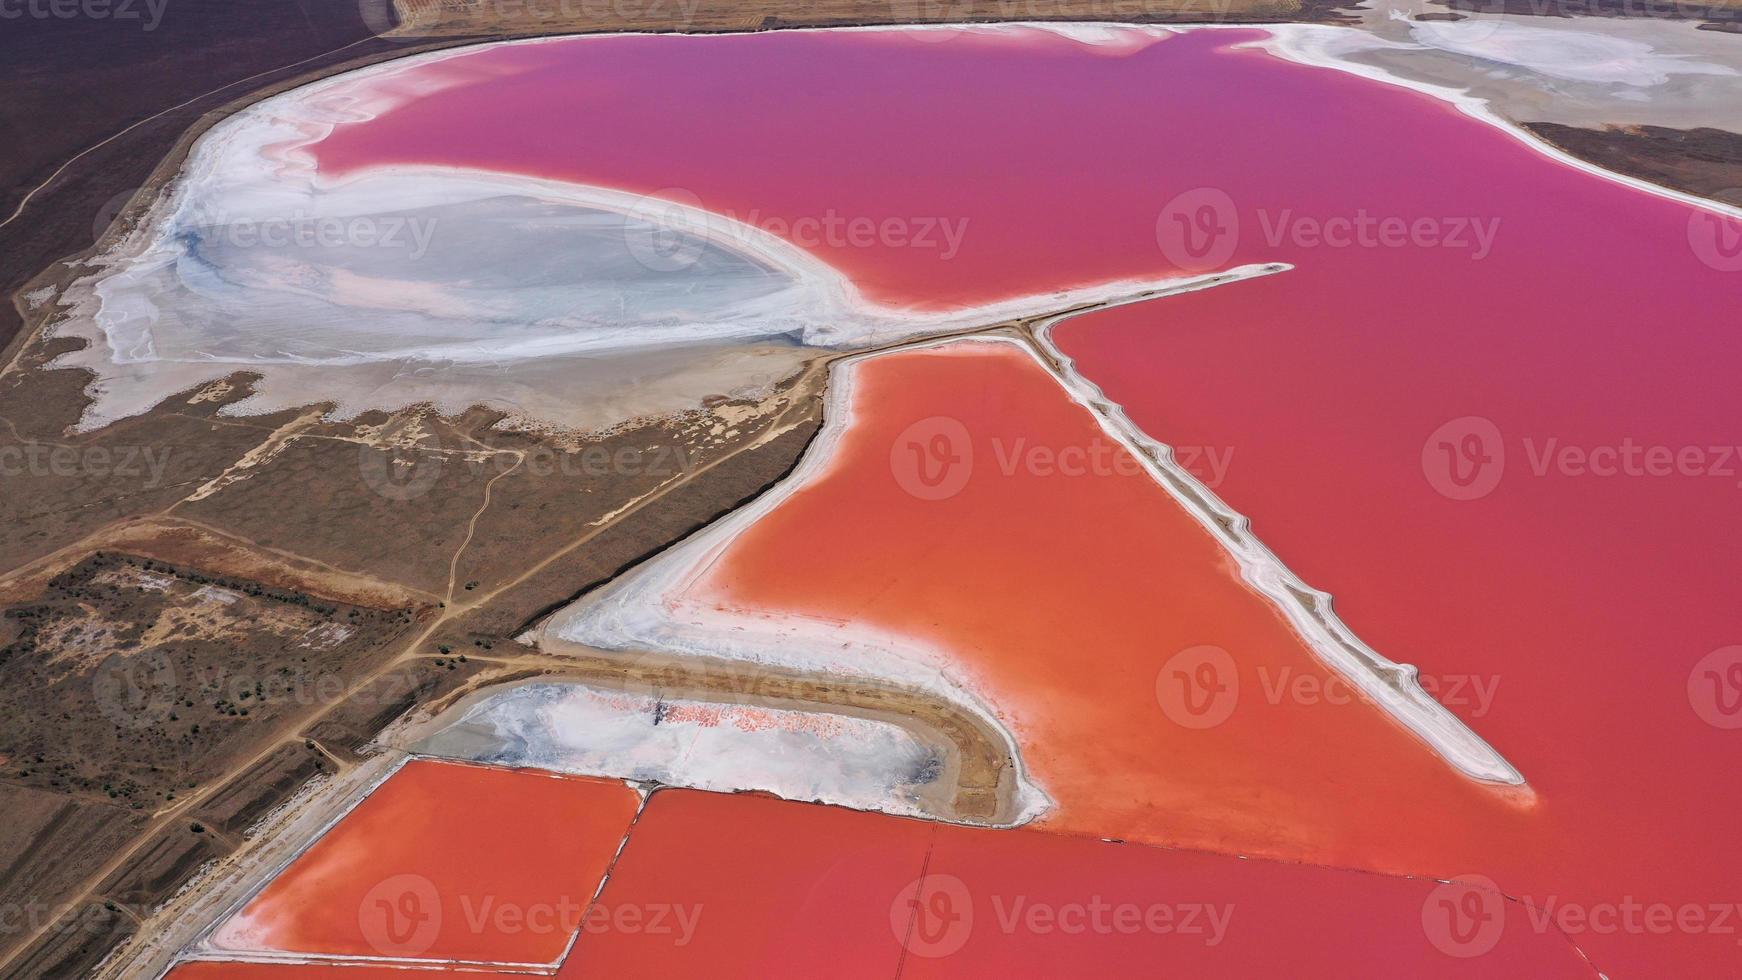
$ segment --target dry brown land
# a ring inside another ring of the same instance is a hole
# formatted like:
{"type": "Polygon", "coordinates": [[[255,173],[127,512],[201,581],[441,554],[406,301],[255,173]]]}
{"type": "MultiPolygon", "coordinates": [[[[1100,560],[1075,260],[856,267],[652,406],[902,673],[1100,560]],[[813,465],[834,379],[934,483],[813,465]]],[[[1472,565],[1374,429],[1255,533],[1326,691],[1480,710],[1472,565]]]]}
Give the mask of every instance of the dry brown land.
{"type": "Polygon", "coordinates": [[[340,773],[361,761],[379,730],[410,709],[442,699],[494,665],[466,657],[502,647],[533,618],[754,496],[788,470],[815,428],[820,374],[812,371],[760,403],[734,403],[586,438],[501,429],[499,414],[477,411],[446,419],[420,409],[335,423],[316,410],[263,417],[221,417],[217,410],[248,393],[246,375],[175,398],[147,414],[86,434],[70,429],[85,402],[83,373],[40,368],[61,343],[33,341],[0,380],[0,457],[9,463],[0,502],[0,757],[0,794],[37,819],[0,838],[0,898],[38,911],[0,934],[0,976],[80,976],[203,865],[236,850],[249,826],[316,775],[340,773]]]}
{"type": "Polygon", "coordinates": [[[369,671],[372,658],[429,613],[429,607],[382,610],[346,604],[237,579],[217,578],[147,559],[101,551],[53,579],[38,601],[8,608],[3,615],[21,625],[20,636],[0,651],[0,776],[21,785],[60,794],[79,803],[106,803],[150,815],[215,773],[255,741],[254,731],[273,728],[300,706],[349,688],[351,678],[369,671]]]}
{"type": "Polygon", "coordinates": [[[1570,153],[1603,168],[1703,197],[1742,207],[1742,135],[1712,128],[1684,130],[1653,126],[1615,126],[1593,129],[1550,123],[1524,123],[1525,128],[1570,153]]]}
{"type": "Polygon", "coordinates": [[[1450,10],[1509,14],[1523,16],[1568,17],[1625,17],[1699,21],[1701,29],[1734,32],[1742,29],[1742,0],[1435,0],[1444,3],[1450,10]]]}
{"type": "Polygon", "coordinates": [[[1337,21],[1348,19],[1349,0],[814,0],[802,4],[788,0],[650,0],[608,4],[566,0],[395,0],[401,24],[390,36],[424,38],[457,35],[621,31],[667,31],[716,32],[912,23],[959,23],[1017,21],[1113,21],[1131,23],[1269,22],[1302,20],[1337,21]]]}

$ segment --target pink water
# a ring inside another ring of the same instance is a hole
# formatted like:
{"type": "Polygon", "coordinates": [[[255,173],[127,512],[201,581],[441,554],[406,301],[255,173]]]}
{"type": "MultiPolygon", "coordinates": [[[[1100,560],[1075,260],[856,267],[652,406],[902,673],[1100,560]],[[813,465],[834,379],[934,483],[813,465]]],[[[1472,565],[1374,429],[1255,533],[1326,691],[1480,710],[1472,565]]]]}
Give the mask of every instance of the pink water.
{"type": "MultiPolygon", "coordinates": [[[[883,302],[940,307],[1089,282],[1163,273],[1176,266],[1157,244],[1157,219],[1177,194],[1205,186],[1225,191],[1242,227],[1220,265],[1280,259],[1297,267],[1276,277],[1090,317],[1061,328],[1059,341],[1150,434],[1174,444],[1234,452],[1221,493],[1307,582],[1335,593],[1342,617],[1374,647],[1437,678],[1498,684],[1489,710],[1445,700],[1526,774],[1539,799],[1528,841],[1472,826],[1447,852],[1485,854],[1478,867],[1421,867],[1428,874],[1484,873],[1540,906],[1573,909],[1562,925],[1610,976],[1730,976],[1742,965],[1738,753],[1735,671],[1694,669],[1709,652],[1742,641],[1736,582],[1742,582],[1742,464],[1730,458],[1727,475],[1607,477],[1531,471],[1546,444],[1710,447],[1733,444],[1742,410],[1742,276],[1690,245],[1690,209],[1577,172],[1431,99],[1337,72],[1305,68],[1230,46],[1252,33],[1208,32],[1171,39],[1126,56],[1107,56],[1050,35],[1014,33],[927,43],[896,35],[788,34],[703,40],[630,38],[499,48],[468,57],[503,72],[339,131],[317,149],[326,173],[385,163],[440,163],[583,181],[643,192],[684,187],[711,209],[743,215],[967,219],[960,255],[945,261],[936,249],[818,245],[814,250],[883,302]],[[1269,228],[1298,219],[1354,218],[1360,214],[1426,221],[1462,246],[1327,247],[1269,228]],[[1449,500],[1437,443],[1486,452],[1479,429],[1432,436],[1442,423],[1467,415],[1492,421],[1508,456],[1500,483],[1479,500],[1449,500]],[[1458,218],[1498,223],[1488,250],[1458,218]],[[1633,905],[1670,909],[1671,921],[1627,914],[1633,905]]],[[[1206,198],[1180,213],[1200,230],[1228,225],[1206,198]]]]}

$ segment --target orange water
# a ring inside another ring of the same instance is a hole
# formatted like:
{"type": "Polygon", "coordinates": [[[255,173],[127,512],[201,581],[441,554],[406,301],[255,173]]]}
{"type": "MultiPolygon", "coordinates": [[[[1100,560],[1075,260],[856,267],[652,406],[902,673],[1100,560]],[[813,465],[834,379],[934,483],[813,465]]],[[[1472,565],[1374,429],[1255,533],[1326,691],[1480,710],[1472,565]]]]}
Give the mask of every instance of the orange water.
{"type": "Polygon", "coordinates": [[[1012,345],[964,344],[878,357],[853,367],[851,421],[827,470],[742,534],[696,586],[699,597],[724,607],[792,612],[905,635],[944,651],[1017,733],[1023,759],[1056,805],[1040,826],[1072,833],[1392,870],[1439,867],[1448,852],[1469,855],[1500,833],[1528,833],[1527,808],[1511,794],[1465,779],[1374,705],[1297,697],[1296,689],[1342,690],[1270,603],[1243,583],[1230,557],[1031,357],[1012,345]],[[1216,703],[1182,700],[1180,684],[1201,669],[1195,650],[1222,649],[1232,670],[1216,703]],[[957,491],[938,500],[913,467],[915,441],[930,459],[963,459],[936,489],[957,491]],[[934,456],[933,440],[953,432],[967,437],[934,456]]]}
{"type": "Polygon", "coordinates": [[[636,793],[621,782],[421,760],[409,762],[291,864],[213,937],[219,948],[494,963],[551,963],[563,953],[639,805],[636,793]]]}

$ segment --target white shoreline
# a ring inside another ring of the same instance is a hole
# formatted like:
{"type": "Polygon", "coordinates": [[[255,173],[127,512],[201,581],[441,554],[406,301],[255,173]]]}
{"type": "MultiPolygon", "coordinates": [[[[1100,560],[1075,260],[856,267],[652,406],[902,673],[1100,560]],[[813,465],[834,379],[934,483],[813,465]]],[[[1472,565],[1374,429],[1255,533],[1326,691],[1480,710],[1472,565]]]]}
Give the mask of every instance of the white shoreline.
{"type": "MultiPolygon", "coordinates": [[[[585,597],[557,611],[527,634],[543,650],[559,656],[565,643],[631,655],[647,651],[771,666],[837,677],[859,677],[919,690],[962,707],[998,733],[1011,760],[1016,806],[1010,821],[985,826],[1012,827],[1024,825],[1051,809],[1052,800],[1026,769],[1014,731],[972,683],[951,673],[958,666],[948,652],[913,638],[862,629],[844,630],[842,624],[788,614],[737,617],[708,609],[705,602],[683,607],[684,622],[673,618],[679,609],[676,599],[697,582],[741,533],[824,472],[834,462],[836,445],[850,424],[855,364],[878,353],[847,356],[831,366],[824,424],[787,477],[759,497],[585,597]]],[[[950,342],[920,341],[917,347],[950,342]]]]}
{"type": "MultiPolygon", "coordinates": [[[[1478,781],[1517,786],[1526,784],[1522,774],[1466,724],[1421,688],[1416,666],[1391,661],[1359,639],[1334,613],[1332,594],[1308,586],[1253,534],[1249,518],[1225,504],[1214,492],[1176,462],[1171,447],[1147,434],[1131,420],[1124,407],[1108,397],[1097,384],[1086,378],[1050,337],[1057,324],[1084,314],[1074,313],[1046,319],[1034,327],[1034,336],[1060,368],[1035,357],[1073,399],[1094,415],[1104,431],[1138,459],[1159,485],[1234,557],[1246,582],[1272,602],[1324,664],[1348,680],[1455,769],[1478,781]]],[[[1218,275],[1216,279],[1178,292],[1194,291],[1284,271],[1276,266],[1246,266],[1218,275]]]]}
{"type": "MultiPolygon", "coordinates": [[[[1362,642],[1333,613],[1331,595],[1306,585],[1251,533],[1248,519],[1233,510],[1173,461],[1171,448],[1145,434],[1050,341],[1050,328],[1084,311],[1049,318],[1034,329],[1047,354],[1009,336],[989,335],[919,341],[893,350],[845,357],[832,367],[826,423],[795,470],[778,486],[679,545],[554,615],[534,635],[603,649],[640,650],[750,662],[914,685],[957,702],[991,722],[1009,741],[1023,791],[1043,792],[1019,760],[1021,719],[1000,717],[995,700],[973,682],[953,675],[951,654],[921,639],[786,613],[733,614],[685,598],[742,532],[824,474],[834,458],[840,438],[853,424],[851,409],[855,366],[871,358],[962,343],[1008,343],[1024,349],[1101,428],[1142,463],[1152,479],[1211,534],[1240,565],[1242,578],[1276,607],[1326,666],[1343,676],[1455,770],[1477,781],[1522,787],[1524,777],[1491,746],[1420,687],[1414,666],[1393,662],[1362,642]]],[[[1268,263],[1175,281],[1166,288],[1108,303],[1099,309],[1205,289],[1284,271],[1288,265],[1268,263]]],[[[1039,815],[1038,800],[1024,795],[1024,811],[1039,815]]]]}
{"type": "MultiPolygon", "coordinates": [[[[1106,281],[942,311],[885,306],[865,298],[847,275],[805,249],[764,230],[689,204],[599,187],[467,169],[430,167],[372,167],[338,179],[322,178],[298,153],[343,122],[367,120],[407,100],[464,82],[473,74],[458,66],[449,77],[401,78],[419,68],[465,58],[487,47],[629,37],[692,37],[686,34],[625,32],[593,35],[561,35],[493,42],[413,55],[322,79],[263,100],[220,123],[196,142],[182,171],[127,239],[91,262],[98,271],[69,287],[66,300],[73,313],[48,327],[45,336],[77,336],[88,344],[55,359],[51,367],[84,368],[96,376],[82,431],[141,413],[173,396],[241,370],[261,373],[250,398],[224,408],[226,414],[258,414],[332,401],[336,419],[373,409],[393,411],[433,402],[446,415],[463,405],[482,405],[550,424],[585,429],[692,407],[680,394],[691,386],[736,396],[780,373],[789,357],[769,347],[790,337],[808,346],[844,348],[899,341],[1088,302],[1109,301],[1148,284],[1138,280],[1106,281]],[[282,210],[288,204],[343,201],[345,188],[361,183],[434,200],[512,194],[647,219],[718,244],[790,278],[789,286],[759,301],[720,308],[716,317],[651,330],[626,320],[621,336],[591,338],[532,335],[507,344],[457,337],[450,343],[379,350],[335,350],[315,359],[267,349],[242,356],[153,351],[152,313],[149,291],[131,299],[134,323],[111,329],[104,289],[119,271],[173,260],[166,238],[182,209],[199,205],[220,185],[217,204],[282,210]],[[566,400],[600,388],[603,378],[565,391],[552,375],[576,359],[681,351],[691,344],[723,344],[729,351],[698,353],[692,367],[666,362],[659,385],[640,393],[615,391],[605,419],[565,409],[566,400]]],[[[1428,95],[1494,127],[1560,165],[1686,206],[1742,220],[1742,210],[1587,164],[1512,124],[1468,91],[1416,81],[1337,55],[1348,39],[1374,36],[1362,28],[1296,24],[1151,26],[1085,21],[799,29],[808,33],[938,31],[994,34],[1037,30],[1116,58],[1191,30],[1254,30],[1266,36],[1236,44],[1305,66],[1338,71],[1428,95]]]]}

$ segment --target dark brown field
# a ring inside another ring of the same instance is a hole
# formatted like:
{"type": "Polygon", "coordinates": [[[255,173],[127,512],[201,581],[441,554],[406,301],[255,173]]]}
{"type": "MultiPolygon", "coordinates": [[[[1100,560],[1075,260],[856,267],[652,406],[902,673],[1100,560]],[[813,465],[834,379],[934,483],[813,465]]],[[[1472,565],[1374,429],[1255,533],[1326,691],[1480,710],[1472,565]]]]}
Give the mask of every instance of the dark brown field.
{"type": "Polygon", "coordinates": [[[247,394],[247,376],[172,400],[144,416],[81,435],[68,431],[84,402],[82,374],[37,367],[59,345],[32,343],[0,382],[0,460],[7,464],[0,514],[0,790],[15,827],[0,842],[0,901],[32,913],[9,917],[0,931],[0,976],[79,976],[208,861],[232,852],[249,826],[317,775],[341,773],[361,761],[378,731],[409,710],[444,700],[483,672],[506,673],[498,656],[539,615],[730,510],[786,473],[815,429],[821,373],[810,370],[761,403],[716,402],[725,410],[757,409],[734,440],[713,434],[716,415],[706,410],[589,439],[501,431],[492,412],[444,419],[419,410],[332,423],[318,409],[269,417],[220,418],[219,407],[247,394]]]}
{"type": "Polygon", "coordinates": [[[1742,135],[1713,128],[1683,130],[1653,126],[1616,126],[1594,129],[1547,123],[1525,123],[1527,129],[1572,154],[1604,168],[1703,197],[1742,207],[1742,135]]]}

